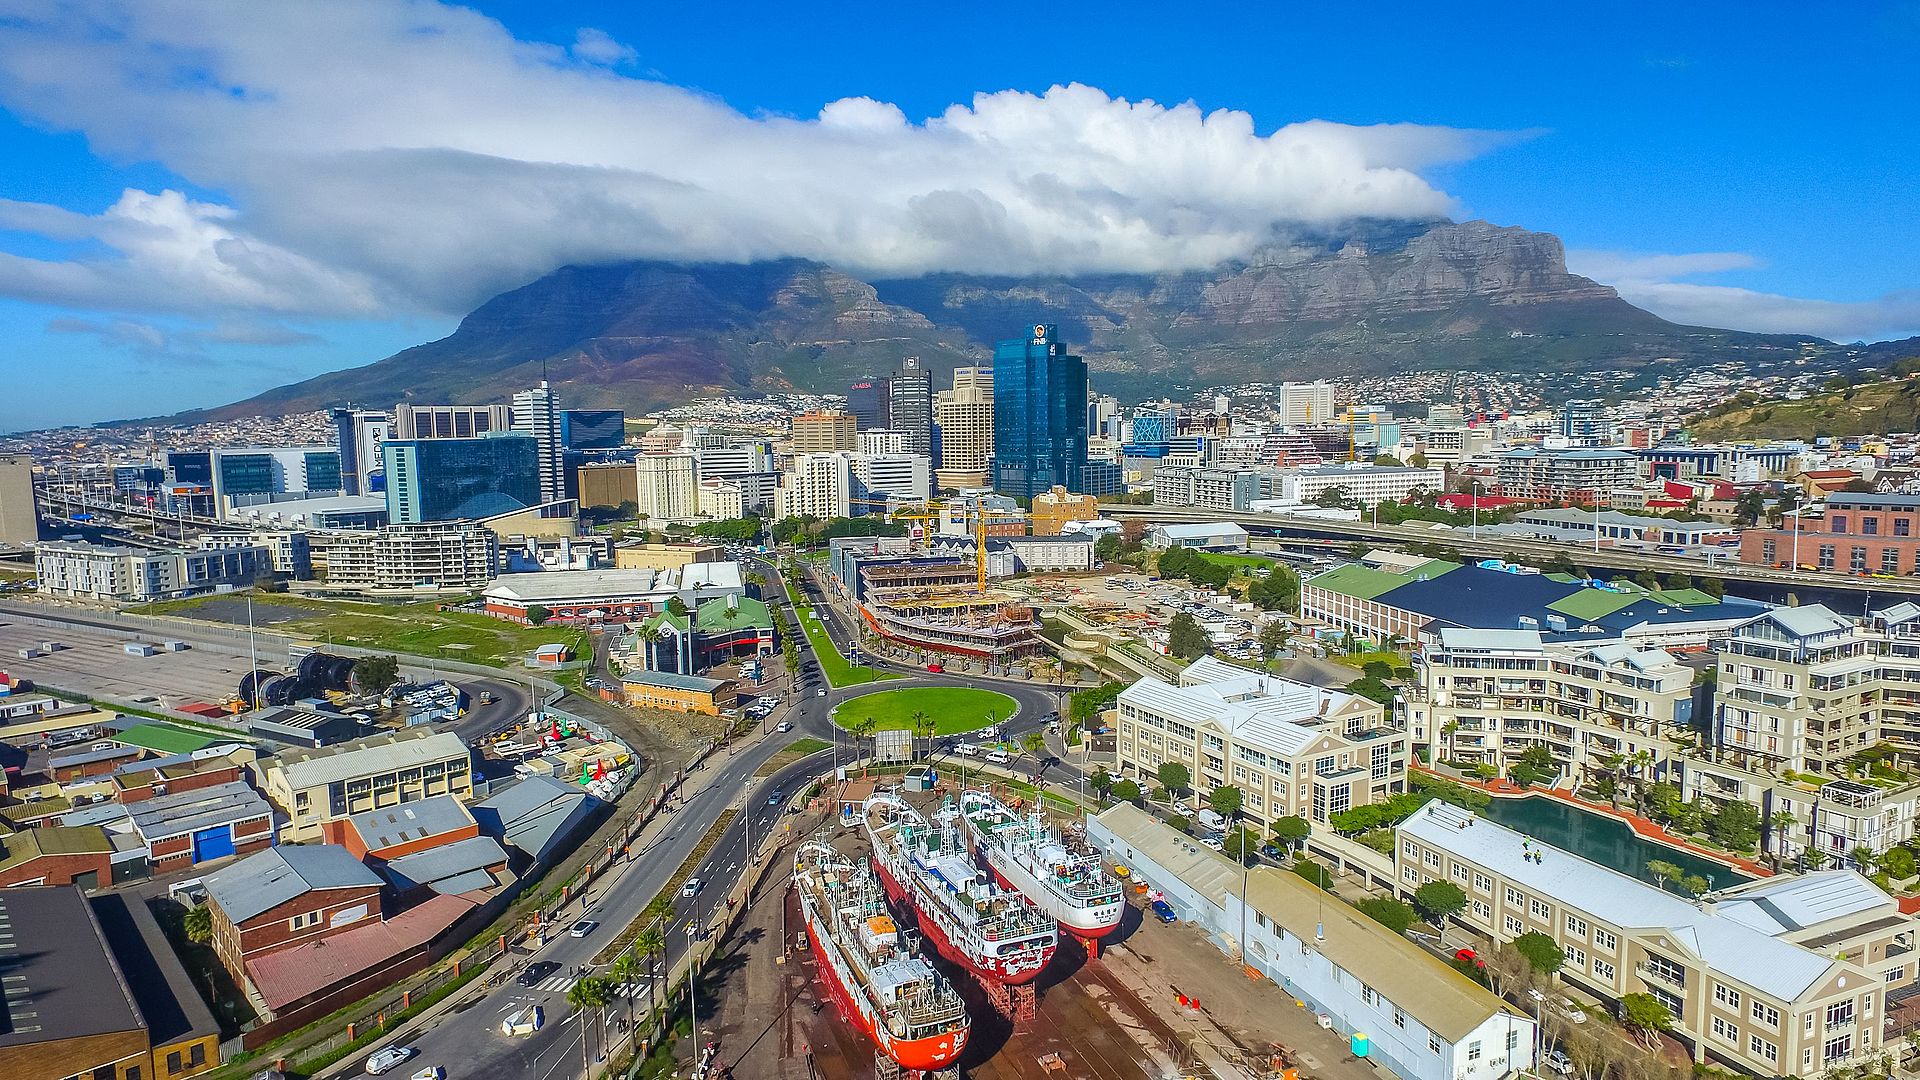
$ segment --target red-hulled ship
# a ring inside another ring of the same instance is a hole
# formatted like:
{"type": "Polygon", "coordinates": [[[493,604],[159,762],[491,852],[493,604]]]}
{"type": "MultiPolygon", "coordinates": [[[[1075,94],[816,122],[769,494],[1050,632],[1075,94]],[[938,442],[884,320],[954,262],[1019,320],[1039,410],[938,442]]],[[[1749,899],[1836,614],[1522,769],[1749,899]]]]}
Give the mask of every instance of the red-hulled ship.
{"type": "Polygon", "coordinates": [[[867,833],[872,844],[875,867],[890,897],[914,911],[921,930],[942,956],[990,981],[1014,987],[1034,980],[1057,948],[1056,922],[1017,891],[1002,888],[973,862],[965,839],[956,824],[959,811],[945,804],[932,824],[896,794],[881,791],[868,799],[864,805],[867,833]]]}
{"type": "Polygon", "coordinates": [[[970,1019],[959,993],[930,964],[907,946],[887,909],[885,897],[870,868],[825,843],[809,839],[795,855],[794,876],[805,926],[821,979],[844,1019],[860,1028],[890,1058],[906,1070],[932,1071],[945,1068],[957,1061],[969,1035],[970,1019]]]}
{"type": "Polygon", "coordinates": [[[1096,853],[1086,849],[1075,850],[1048,824],[1038,810],[1021,816],[988,792],[964,791],[961,798],[962,810],[994,875],[1008,888],[1017,889],[1076,937],[1093,944],[1119,926],[1124,908],[1123,885],[1103,867],[1096,853]]]}

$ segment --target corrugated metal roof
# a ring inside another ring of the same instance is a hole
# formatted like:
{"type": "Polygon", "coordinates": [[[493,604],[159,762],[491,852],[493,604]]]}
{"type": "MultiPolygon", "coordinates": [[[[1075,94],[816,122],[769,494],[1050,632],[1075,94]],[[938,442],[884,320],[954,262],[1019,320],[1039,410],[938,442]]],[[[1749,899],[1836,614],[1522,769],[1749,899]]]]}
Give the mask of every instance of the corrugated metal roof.
{"type": "MultiPolygon", "coordinates": [[[[386,867],[396,886],[403,889],[419,885],[433,885],[440,891],[465,892],[471,889],[446,889],[439,886],[447,879],[496,866],[502,866],[508,861],[507,853],[493,837],[481,836],[460,841],[418,853],[390,860],[386,867]]],[[[491,877],[487,876],[485,884],[493,884],[491,877]]]]}
{"type": "Polygon", "coordinates": [[[127,809],[135,828],[147,843],[221,825],[271,817],[271,805],[245,782],[234,781],[203,788],[171,793],[129,804],[127,809]]]}
{"type": "Polygon", "coordinates": [[[369,850],[374,851],[454,831],[475,824],[472,815],[456,796],[444,795],[352,815],[347,820],[369,850]]]}
{"type": "MultiPolygon", "coordinates": [[[[1214,724],[1240,742],[1289,757],[1299,753],[1327,731],[1328,718],[1339,715],[1357,699],[1352,695],[1216,662],[1199,674],[1210,681],[1178,686],[1150,676],[1139,680],[1120,693],[1120,701],[1197,726],[1214,724]]],[[[1193,668],[1182,674],[1185,683],[1193,668]]]]}
{"type": "Polygon", "coordinates": [[[1855,917],[1881,909],[1896,910],[1893,899],[1856,870],[1842,869],[1764,879],[1730,890],[1721,896],[1717,906],[1719,913],[1773,935],[1802,931],[1834,920],[1855,917]]]}
{"type": "Polygon", "coordinates": [[[217,902],[236,925],[312,890],[333,888],[380,887],[382,880],[344,848],[336,845],[288,845],[261,851],[204,877],[203,882],[212,901],[217,902]]]}
{"type": "Polygon", "coordinates": [[[470,751],[456,734],[416,728],[320,748],[293,748],[281,751],[274,758],[284,771],[291,788],[297,790],[425,764],[470,758],[470,751]]]}
{"type": "Polygon", "coordinates": [[[525,778],[472,807],[472,812],[483,830],[535,859],[543,858],[557,841],[564,838],[599,801],[581,789],[548,776],[535,775],[525,778]]]}
{"type": "Polygon", "coordinates": [[[477,905],[470,899],[451,895],[438,895],[388,920],[372,922],[319,940],[265,954],[247,961],[246,969],[254,984],[271,1009],[281,1010],[357,974],[430,943],[477,905]]]}
{"type": "MultiPolygon", "coordinates": [[[[1174,875],[1197,893],[1218,903],[1227,891],[1238,892],[1242,868],[1230,858],[1201,846],[1195,841],[1163,824],[1151,815],[1130,803],[1122,802],[1100,813],[1096,819],[1119,841],[1167,872],[1174,875]]],[[[1124,853],[1110,853],[1109,857],[1125,863],[1124,853]]]]}

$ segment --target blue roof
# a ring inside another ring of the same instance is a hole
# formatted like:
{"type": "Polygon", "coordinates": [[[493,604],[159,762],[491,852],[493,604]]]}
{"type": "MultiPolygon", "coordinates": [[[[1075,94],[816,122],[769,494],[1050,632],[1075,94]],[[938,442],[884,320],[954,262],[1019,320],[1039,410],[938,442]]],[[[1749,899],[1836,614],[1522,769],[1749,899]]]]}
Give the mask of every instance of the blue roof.
{"type": "Polygon", "coordinates": [[[1729,597],[1712,604],[1684,607],[1650,595],[1603,616],[1586,619],[1551,609],[1549,605],[1587,589],[1582,582],[1563,582],[1542,574],[1505,572],[1467,565],[1424,580],[1411,581],[1373,597],[1374,602],[1424,615],[1441,625],[1483,629],[1537,629],[1550,634],[1553,620],[1566,620],[1569,632],[1591,625],[1613,634],[1637,625],[1752,618],[1772,607],[1757,601],[1729,597]]]}

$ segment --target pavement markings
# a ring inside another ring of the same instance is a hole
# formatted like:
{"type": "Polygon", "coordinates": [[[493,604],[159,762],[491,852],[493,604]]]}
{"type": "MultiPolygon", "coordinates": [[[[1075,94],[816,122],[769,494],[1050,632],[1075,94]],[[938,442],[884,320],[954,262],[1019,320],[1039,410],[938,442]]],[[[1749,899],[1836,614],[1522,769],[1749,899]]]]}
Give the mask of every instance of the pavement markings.
{"type": "Polygon", "coordinates": [[[553,976],[540,983],[536,988],[539,992],[558,993],[563,993],[569,990],[578,982],[578,978],[569,976],[553,976]]]}

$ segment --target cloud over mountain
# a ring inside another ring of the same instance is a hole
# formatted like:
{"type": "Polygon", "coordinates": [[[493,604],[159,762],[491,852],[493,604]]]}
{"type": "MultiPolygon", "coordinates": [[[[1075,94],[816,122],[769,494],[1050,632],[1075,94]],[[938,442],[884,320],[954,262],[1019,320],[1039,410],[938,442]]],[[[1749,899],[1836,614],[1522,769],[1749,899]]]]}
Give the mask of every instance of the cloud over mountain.
{"type": "Polygon", "coordinates": [[[0,27],[0,105],[48,126],[84,133],[97,153],[116,161],[158,161],[202,193],[130,191],[95,215],[30,203],[0,203],[0,226],[71,244],[65,259],[0,255],[0,293],[92,308],[366,316],[394,310],[453,312],[560,265],[637,258],[737,261],[798,255],[869,273],[1153,271],[1214,265],[1288,232],[1363,218],[1430,219],[1450,214],[1454,201],[1419,174],[1421,169],[1478,155],[1516,135],[1404,124],[1356,127],[1311,120],[1262,134],[1248,113],[1117,99],[1086,85],[982,94],[918,122],[890,103],[855,97],[827,103],[812,119],[747,116],[701,93],[625,74],[648,48],[584,27],[566,46],[517,40],[501,25],[472,11],[431,2],[276,5],[270,18],[244,8],[170,1],[73,6],[25,0],[0,27]]]}

